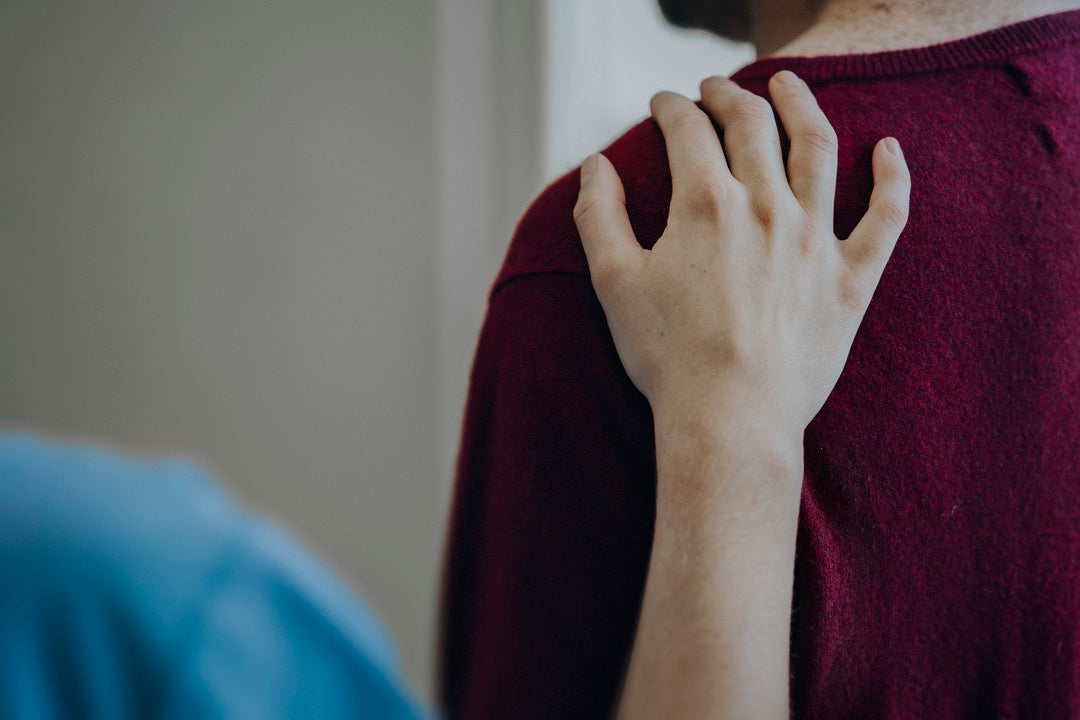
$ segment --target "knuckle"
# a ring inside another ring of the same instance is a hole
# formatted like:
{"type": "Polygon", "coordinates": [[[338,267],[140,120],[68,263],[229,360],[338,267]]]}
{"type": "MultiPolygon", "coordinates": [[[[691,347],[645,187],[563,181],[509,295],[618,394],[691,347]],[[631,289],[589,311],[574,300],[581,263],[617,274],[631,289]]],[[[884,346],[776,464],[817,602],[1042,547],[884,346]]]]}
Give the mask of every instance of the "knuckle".
{"type": "Polygon", "coordinates": [[[770,188],[762,188],[752,194],[751,201],[751,210],[758,221],[765,229],[772,229],[778,226],[786,215],[787,208],[780,195],[770,188]]]}
{"type": "Polygon", "coordinates": [[[583,193],[578,199],[573,209],[573,217],[578,227],[587,226],[591,220],[597,213],[599,204],[596,198],[583,193]]]}
{"type": "Polygon", "coordinates": [[[602,254],[598,257],[594,257],[589,263],[589,272],[592,283],[599,294],[605,294],[611,290],[618,281],[621,274],[621,269],[617,262],[607,254],[602,254]]]}
{"type": "Polygon", "coordinates": [[[756,125],[763,124],[767,121],[772,122],[772,112],[771,105],[764,99],[752,93],[743,92],[731,102],[731,115],[733,119],[756,125]]]}
{"type": "Polygon", "coordinates": [[[840,305],[846,309],[855,310],[861,310],[867,303],[869,291],[867,287],[867,282],[861,274],[853,271],[841,273],[837,285],[837,298],[840,305]]]}
{"type": "Polygon", "coordinates": [[[826,123],[810,123],[801,128],[797,136],[800,141],[822,153],[834,155],[838,152],[838,138],[831,124],[826,123]]]}
{"type": "Polygon", "coordinates": [[[794,177],[791,182],[791,187],[811,222],[823,229],[831,229],[831,223],[825,215],[828,208],[832,208],[831,188],[826,184],[810,178],[794,177]]]}
{"type": "Polygon", "coordinates": [[[722,347],[720,354],[725,357],[727,364],[734,368],[738,368],[742,373],[749,377],[758,377],[760,373],[760,356],[756,354],[752,343],[736,338],[729,338],[722,347]]]}
{"type": "Polygon", "coordinates": [[[686,199],[686,207],[693,215],[712,220],[719,219],[731,205],[731,194],[725,183],[720,182],[714,178],[709,177],[698,180],[686,199]]]}
{"type": "Polygon", "coordinates": [[[906,225],[908,217],[907,205],[894,198],[889,198],[883,201],[879,209],[880,215],[886,227],[898,233],[903,230],[906,225]]]}
{"type": "Polygon", "coordinates": [[[699,127],[702,119],[702,113],[697,107],[691,106],[681,108],[673,113],[670,119],[670,125],[673,130],[677,132],[685,132],[699,127]]]}

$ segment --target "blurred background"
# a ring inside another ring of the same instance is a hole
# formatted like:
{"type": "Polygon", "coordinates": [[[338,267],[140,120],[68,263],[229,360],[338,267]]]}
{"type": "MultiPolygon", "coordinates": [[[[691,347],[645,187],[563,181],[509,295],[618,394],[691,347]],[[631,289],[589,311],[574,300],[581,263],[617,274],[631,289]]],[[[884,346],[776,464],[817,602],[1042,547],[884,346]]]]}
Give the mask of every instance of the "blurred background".
{"type": "Polygon", "coordinates": [[[127,449],[186,453],[203,461],[239,498],[279,519],[356,585],[393,631],[412,687],[431,700],[439,564],[468,371],[488,292],[517,217],[540,189],[646,115],[651,94],[669,88],[695,97],[701,77],[730,73],[753,58],[749,48],[666,26],[654,0],[483,0],[307,1],[1,0],[0,19],[0,424],[80,438],[109,439],[127,449]]]}

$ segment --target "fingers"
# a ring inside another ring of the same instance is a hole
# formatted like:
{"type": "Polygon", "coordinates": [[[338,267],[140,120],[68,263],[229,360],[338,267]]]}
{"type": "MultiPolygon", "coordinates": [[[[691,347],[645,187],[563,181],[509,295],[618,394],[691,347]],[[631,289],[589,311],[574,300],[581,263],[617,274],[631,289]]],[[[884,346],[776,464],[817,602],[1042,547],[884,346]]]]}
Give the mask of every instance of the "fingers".
{"type": "Polygon", "coordinates": [[[837,165],[837,136],[807,85],[793,73],[785,70],[774,75],[770,80],[769,89],[773,104],[791,141],[787,169],[788,182],[794,195],[809,213],[832,213],[835,192],[837,165]]]}
{"type": "Polygon", "coordinates": [[[661,92],[653,97],[651,103],[652,112],[664,135],[672,177],[673,198],[687,197],[704,189],[707,193],[731,178],[719,138],[709,117],[696,105],[684,96],[671,92],[661,92]]]}
{"type": "Polygon", "coordinates": [[[640,246],[630,224],[625,205],[625,191],[616,170],[604,155],[596,153],[585,160],[580,173],[580,187],[578,199],[574,209],[574,217],[584,248],[594,286],[602,300],[622,276],[636,267],[645,251],[640,246]]]}
{"type": "Polygon", "coordinates": [[[874,186],[867,211],[848,239],[839,244],[851,272],[856,279],[855,284],[868,290],[865,299],[868,304],[908,218],[910,187],[910,174],[898,142],[893,138],[885,138],[876,144],[872,158],[874,186]]]}
{"type": "Polygon", "coordinates": [[[715,76],[701,82],[702,103],[712,117],[724,128],[724,143],[733,176],[757,195],[768,192],[772,194],[786,187],[786,178],[782,164],[779,139],[771,106],[768,101],[745,90],[727,78],[715,76]]]}

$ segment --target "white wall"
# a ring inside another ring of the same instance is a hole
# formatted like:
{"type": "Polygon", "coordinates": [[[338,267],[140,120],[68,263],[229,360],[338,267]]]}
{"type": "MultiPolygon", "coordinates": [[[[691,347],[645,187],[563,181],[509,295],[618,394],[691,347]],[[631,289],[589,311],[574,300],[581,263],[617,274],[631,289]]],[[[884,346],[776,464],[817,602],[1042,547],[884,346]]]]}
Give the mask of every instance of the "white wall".
{"type": "Polygon", "coordinates": [[[549,180],[559,176],[649,114],[649,98],[660,90],[673,90],[694,99],[699,98],[698,83],[708,75],[728,75],[754,58],[750,45],[730,43],[704,32],[673,28],[663,18],[656,0],[545,0],[546,31],[545,36],[546,73],[545,92],[544,174],[549,180]]]}

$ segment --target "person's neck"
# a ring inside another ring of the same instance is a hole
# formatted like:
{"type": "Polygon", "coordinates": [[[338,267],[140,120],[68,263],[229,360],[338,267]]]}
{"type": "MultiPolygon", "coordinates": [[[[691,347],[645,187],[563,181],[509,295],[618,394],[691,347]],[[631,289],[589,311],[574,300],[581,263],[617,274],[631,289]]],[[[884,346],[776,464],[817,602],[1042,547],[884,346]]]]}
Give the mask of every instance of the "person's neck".
{"type": "MultiPolygon", "coordinates": [[[[1024,2],[1009,0],[807,0],[803,4],[803,31],[792,30],[797,19],[788,23],[760,22],[755,25],[752,41],[760,56],[802,56],[856,54],[926,46],[953,40],[1051,13],[1080,8],[1078,0],[1031,0],[1024,2]]],[[[758,0],[754,15],[759,18],[792,17],[790,0],[758,0]],[[778,11],[783,5],[787,14],[778,11]]]]}

